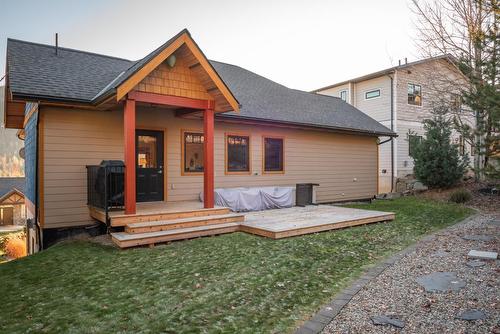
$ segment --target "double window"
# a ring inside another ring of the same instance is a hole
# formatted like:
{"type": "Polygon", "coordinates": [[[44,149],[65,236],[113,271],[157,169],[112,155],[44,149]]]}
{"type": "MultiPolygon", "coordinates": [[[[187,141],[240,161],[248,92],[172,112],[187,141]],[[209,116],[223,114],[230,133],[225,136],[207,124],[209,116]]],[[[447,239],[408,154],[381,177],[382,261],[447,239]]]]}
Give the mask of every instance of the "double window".
{"type": "Polygon", "coordinates": [[[183,163],[183,173],[200,173],[204,171],[204,137],[203,133],[195,132],[190,132],[186,131],[182,133],[183,163]]]}
{"type": "Polygon", "coordinates": [[[376,89],[374,90],[366,91],[365,94],[365,98],[366,100],[380,97],[381,96],[381,92],[380,89],[376,89]]]}
{"type": "Polygon", "coordinates": [[[263,168],[264,172],[273,173],[279,173],[284,172],[284,147],[283,138],[269,137],[263,137],[263,151],[264,149],[263,158],[263,168]]]}
{"type": "Polygon", "coordinates": [[[412,105],[421,106],[422,104],[422,93],[421,86],[419,85],[409,83],[408,86],[408,104],[412,105]]]}
{"type": "Polygon", "coordinates": [[[242,173],[250,173],[250,137],[245,135],[237,135],[227,134],[226,137],[226,172],[231,173],[231,172],[242,173]]]}

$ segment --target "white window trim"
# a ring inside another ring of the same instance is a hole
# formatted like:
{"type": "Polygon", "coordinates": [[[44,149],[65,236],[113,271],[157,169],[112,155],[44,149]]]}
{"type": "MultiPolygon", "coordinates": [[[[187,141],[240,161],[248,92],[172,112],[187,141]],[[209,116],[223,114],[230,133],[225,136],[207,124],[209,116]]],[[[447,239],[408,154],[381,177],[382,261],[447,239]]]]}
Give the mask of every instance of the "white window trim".
{"type": "Polygon", "coordinates": [[[341,100],[342,98],[341,96],[344,91],[346,95],[346,99],[344,100],[343,101],[347,103],[348,103],[349,98],[348,94],[348,90],[346,89],[342,89],[344,90],[340,90],[338,94],[338,96],[341,100]]]}
{"type": "Polygon", "coordinates": [[[382,89],[380,88],[372,88],[374,89],[369,89],[364,91],[363,94],[364,100],[373,100],[378,99],[382,97],[382,89]],[[379,96],[370,98],[367,98],[366,95],[369,92],[377,91],[378,90],[379,92],[379,96]]]}

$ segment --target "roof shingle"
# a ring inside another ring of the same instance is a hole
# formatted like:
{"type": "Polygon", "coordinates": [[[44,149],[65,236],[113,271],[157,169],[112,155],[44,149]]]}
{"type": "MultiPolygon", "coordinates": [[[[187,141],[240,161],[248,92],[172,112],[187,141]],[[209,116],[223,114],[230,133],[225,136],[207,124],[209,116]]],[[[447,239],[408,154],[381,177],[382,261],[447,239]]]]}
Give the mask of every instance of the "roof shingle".
{"type": "MultiPolygon", "coordinates": [[[[53,46],[9,39],[7,46],[7,60],[10,89],[13,95],[20,97],[63,100],[86,103],[92,103],[97,97],[105,94],[109,89],[113,89],[122,81],[174,39],[175,37],[139,61],[133,61],[76,50],[59,47],[57,56],[53,46]]],[[[211,64],[239,102],[241,106],[239,115],[233,112],[226,113],[221,117],[237,117],[306,125],[324,128],[361,132],[376,135],[394,135],[390,130],[352,106],[338,98],[314,94],[289,88],[240,67],[211,60],[211,64]]]]}
{"type": "Polygon", "coordinates": [[[1,198],[14,189],[16,189],[21,192],[24,193],[25,185],[25,178],[23,177],[0,177],[0,198],[1,198]]]}

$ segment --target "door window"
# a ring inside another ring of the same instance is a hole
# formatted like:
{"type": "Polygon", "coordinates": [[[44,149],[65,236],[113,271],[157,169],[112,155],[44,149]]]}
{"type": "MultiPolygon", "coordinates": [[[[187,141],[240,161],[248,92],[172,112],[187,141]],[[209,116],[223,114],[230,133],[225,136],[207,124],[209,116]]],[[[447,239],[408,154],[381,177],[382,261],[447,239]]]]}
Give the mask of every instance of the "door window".
{"type": "Polygon", "coordinates": [[[138,168],[157,168],[157,139],[155,136],[143,135],[138,135],[137,152],[137,164],[138,168]]]}

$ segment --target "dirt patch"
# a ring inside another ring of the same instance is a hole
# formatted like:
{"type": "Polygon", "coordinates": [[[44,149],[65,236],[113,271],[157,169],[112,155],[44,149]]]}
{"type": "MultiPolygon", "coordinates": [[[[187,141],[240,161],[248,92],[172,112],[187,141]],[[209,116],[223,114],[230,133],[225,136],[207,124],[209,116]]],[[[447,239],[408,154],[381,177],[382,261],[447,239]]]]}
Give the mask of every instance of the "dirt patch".
{"type": "Polygon", "coordinates": [[[472,194],[472,199],[465,204],[468,206],[474,208],[486,213],[491,213],[498,212],[500,205],[500,195],[488,195],[479,191],[482,189],[494,186],[500,189],[500,181],[488,182],[479,182],[467,181],[455,187],[447,189],[439,189],[429,190],[418,194],[417,196],[441,201],[449,201],[450,195],[455,191],[462,189],[466,189],[472,194]]]}
{"type": "Polygon", "coordinates": [[[104,235],[94,236],[96,237],[91,237],[88,239],[90,242],[97,243],[102,245],[115,247],[118,248],[113,242],[110,235],[108,234],[102,234],[104,235]]]}

